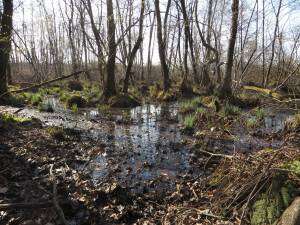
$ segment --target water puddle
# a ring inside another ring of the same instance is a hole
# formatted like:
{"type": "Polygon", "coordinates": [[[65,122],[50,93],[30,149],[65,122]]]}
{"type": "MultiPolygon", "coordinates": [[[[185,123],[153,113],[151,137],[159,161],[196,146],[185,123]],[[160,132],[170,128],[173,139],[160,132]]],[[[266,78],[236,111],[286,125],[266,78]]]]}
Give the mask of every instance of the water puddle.
{"type": "MultiPolygon", "coordinates": [[[[64,108],[56,98],[50,98],[47,100],[53,107],[56,111],[52,113],[40,112],[34,109],[25,108],[16,115],[26,117],[34,117],[40,119],[45,126],[60,126],[79,131],[81,140],[89,140],[96,144],[93,147],[96,152],[93,159],[84,167],[92,176],[94,183],[110,182],[114,181],[137,192],[146,192],[153,189],[164,192],[170,190],[171,187],[175,188],[175,183],[180,180],[187,177],[192,178],[201,175],[203,172],[193,153],[181,142],[185,137],[181,134],[178,122],[181,118],[178,112],[178,104],[152,105],[144,105],[131,110],[110,110],[110,114],[112,118],[108,119],[105,114],[95,109],[86,109],[82,110],[78,113],[74,113],[64,108]]],[[[272,140],[268,140],[250,132],[239,126],[233,134],[234,138],[229,140],[224,140],[219,138],[206,140],[209,150],[220,150],[230,153],[234,151],[243,151],[247,152],[264,148],[273,148],[280,147],[282,141],[272,140]]],[[[264,135],[279,132],[283,129],[285,121],[291,116],[290,112],[269,111],[264,120],[264,125],[255,131],[264,135]]],[[[17,108],[0,107],[0,111],[17,112],[17,108]]]]}
{"type": "MultiPolygon", "coordinates": [[[[181,142],[183,137],[176,122],[178,119],[177,107],[173,105],[163,105],[159,106],[149,105],[145,105],[128,111],[126,117],[130,117],[131,124],[123,124],[120,122],[112,123],[108,131],[110,135],[106,137],[105,143],[108,143],[103,154],[99,155],[89,166],[95,180],[103,182],[106,179],[111,179],[112,173],[115,180],[124,185],[133,189],[140,189],[137,191],[145,191],[145,183],[150,182],[163,180],[165,182],[158,182],[161,189],[163,183],[167,189],[170,182],[174,182],[176,176],[184,176],[192,167],[189,162],[191,161],[191,155],[188,150],[181,142]]],[[[94,138],[103,138],[103,130],[93,129],[91,132],[94,138]]],[[[92,112],[94,122],[100,116],[96,113],[92,112]]],[[[122,121],[122,116],[118,115],[115,121],[122,121]]]]}

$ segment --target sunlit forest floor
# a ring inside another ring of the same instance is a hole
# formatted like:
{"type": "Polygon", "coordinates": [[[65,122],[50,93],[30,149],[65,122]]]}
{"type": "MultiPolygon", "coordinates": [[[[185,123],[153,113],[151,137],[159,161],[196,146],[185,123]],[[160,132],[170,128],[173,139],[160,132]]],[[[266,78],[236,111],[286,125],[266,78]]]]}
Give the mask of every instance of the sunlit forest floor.
{"type": "Polygon", "coordinates": [[[221,100],[215,96],[202,96],[195,87],[190,96],[183,96],[176,87],[166,94],[156,86],[140,85],[139,89],[130,89],[130,96],[120,96],[106,104],[98,104],[101,94],[97,85],[72,81],[64,84],[45,88],[11,96],[9,106],[0,106],[0,224],[177,224],[241,224],[272,224],[277,221],[291,219],[286,209],[294,201],[291,207],[297,208],[300,183],[300,116],[296,102],[291,100],[286,93],[273,93],[265,89],[254,88],[250,86],[236,93],[236,99],[229,101],[221,100]],[[130,105],[132,109],[121,109],[130,105]]]}

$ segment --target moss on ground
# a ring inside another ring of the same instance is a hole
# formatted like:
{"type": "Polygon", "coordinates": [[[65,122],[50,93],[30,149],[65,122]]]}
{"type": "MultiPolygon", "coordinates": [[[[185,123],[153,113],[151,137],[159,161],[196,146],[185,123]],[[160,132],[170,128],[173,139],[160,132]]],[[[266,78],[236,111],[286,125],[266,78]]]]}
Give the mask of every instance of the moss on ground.
{"type": "Polygon", "coordinates": [[[286,208],[290,205],[293,200],[295,196],[295,188],[293,184],[288,180],[282,182],[283,177],[279,176],[274,178],[270,189],[259,195],[259,196],[252,206],[251,225],[270,225],[275,223],[280,217],[286,208]]]}

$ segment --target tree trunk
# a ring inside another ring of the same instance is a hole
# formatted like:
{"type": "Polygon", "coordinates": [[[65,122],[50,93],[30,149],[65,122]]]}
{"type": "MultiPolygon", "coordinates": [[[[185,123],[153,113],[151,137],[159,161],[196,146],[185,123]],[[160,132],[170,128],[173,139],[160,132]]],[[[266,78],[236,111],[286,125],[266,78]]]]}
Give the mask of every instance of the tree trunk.
{"type": "Polygon", "coordinates": [[[227,61],[225,73],[225,77],[222,86],[221,84],[220,95],[221,96],[225,98],[233,96],[232,95],[232,70],[234,57],[235,45],[236,41],[238,24],[239,10],[239,0],[233,0],[232,5],[232,12],[231,27],[231,31],[227,53],[227,61]]]}
{"type": "Polygon", "coordinates": [[[106,100],[113,96],[117,94],[115,83],[115,67],[116,57],[117,47],[115,39],[115,29],[116,29],[115,25],[113,9],[113,4],[112,0],[108,0],[106,1],[107,5],[107,26],[108,56],[106,68],[106,77],[104,91],[103,95],[106,100]]]}
{"type": "MultiPolygon", "coordinates": [[[[191,61],[192,65],[194,82],[197,83],[199,83],[198,73],[197,68],[195,56],[194,51],[194,47],[192,34],[190,30],[190,24],[186,8],[185,0],[180,0],[181,8],[183,16],[184,22],[185,41],[186,42],[185,46],[186,50],[185,50],[186,52],[188,51],[188,47],[186,46],[189,46],[190,52],[191,61]]],[[[187,56],[185,56],[185,61],[187,61],[187,56]]],[[[185,62],[185,67],[187,67],[187,62],[185,62]]],[[[185,68],[187,74],[187,68],[185,68]]],[[[188,53],[184,53],[186,54],[188,53]]]]}
{"type": "Polygon", "coordinates": [[[4,0],[2,1],[3,7],[3,11],[1,21],[0,45],[0,95],[2,95],[7,92],[7,70],[9,62],[9,59],[11,47],[12,26],[13,6],[13,0],[4,0]]]}
{"type": "Polygon", "coordinates": [[[166,51],[165,46],[166,48],[166,44],[163,40],[162,29],[162,24],[160,11],[159,0],[155,0],[155,8],[157,23],[157,35],[159,51],[159,55],[161,66],[162,73],[163,75],[163,79],[164,91],[168,91],[168,90],[170,87],[169,68],[166,62],[166,51]]]}
{"type": "Polygon", "coordinates": [[[145,4],[145,0],[141,0],[141,6],[139,30],[138,38],[130,54],[127,67],[126,70],[124,84],[123,88],[123,92],[126,93],[128,92],[129,82],[129,80],[133,64],[135,58],[138,50],[140,47],[143,40],[143,30],[144,14],[145,4]]]}

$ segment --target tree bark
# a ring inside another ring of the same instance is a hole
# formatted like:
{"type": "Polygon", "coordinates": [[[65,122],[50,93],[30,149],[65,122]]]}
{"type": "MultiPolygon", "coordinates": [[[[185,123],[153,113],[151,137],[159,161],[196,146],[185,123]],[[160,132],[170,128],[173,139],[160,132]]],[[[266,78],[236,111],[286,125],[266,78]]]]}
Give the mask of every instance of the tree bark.
{"type": "Polygon", "coordinates": [[[7,70],[9,62],[9,59],[11,47],[12,26],[13,6],[13,0],[4,0],[2,1],[3,7],[3,11],[1,21],[0,43],[0,95],[1,95],[7,92],[7,70]]]}
{"type": "Polygon", "coordinates": [[[159,0],[155,0],[155,8],[157,23],[157,35],[159,51],[159,55],[161,66],[162,73],[163,77],[163,81],[164,91],[169,91],[167,90],[171,87],[170,86],[169,70],[168,66],[166,62],[166,44],[163,40],[162,29],[162,24],[160,11],[159,0]]]}
{"type": "Polygon", "coordinates": [[[106,1],[107,5],[107,31],[108,51],[108,56],[106,68],[106,77],[104,91],[103,95],[106,100],[113,96],[117,94],[115,83],[115,69],[116,57],[117,47],[115,39],[115,32],[116,28],[114,19],[113,4],[112,0],[108,0],[106,1]]]}
{"type": "Polygon", "coordinates": [[[238,24],[239,10],[239,0],[233,0],[232,3],[232,12],[231,27],[231,31],[227,53],[227,62],[226,67],[224,80],[222,86],[221,84],[220,95],[224,98],[231,97],[232,95],[232,70],[234,58],[235,45],[236,41],[238,24]]]}

